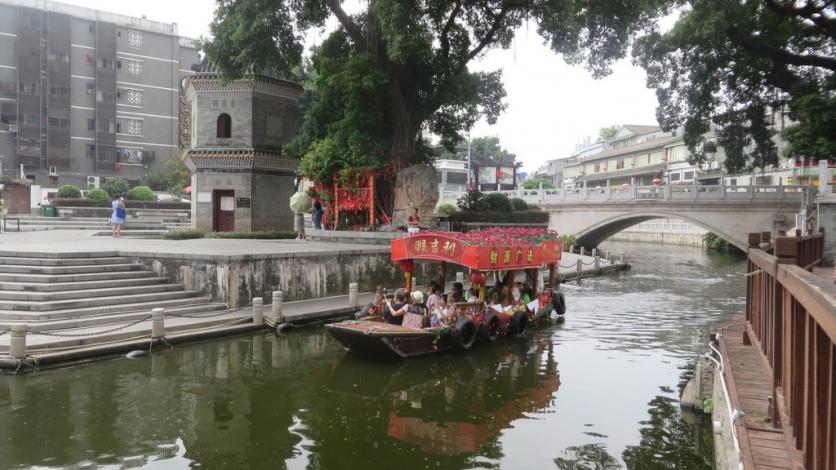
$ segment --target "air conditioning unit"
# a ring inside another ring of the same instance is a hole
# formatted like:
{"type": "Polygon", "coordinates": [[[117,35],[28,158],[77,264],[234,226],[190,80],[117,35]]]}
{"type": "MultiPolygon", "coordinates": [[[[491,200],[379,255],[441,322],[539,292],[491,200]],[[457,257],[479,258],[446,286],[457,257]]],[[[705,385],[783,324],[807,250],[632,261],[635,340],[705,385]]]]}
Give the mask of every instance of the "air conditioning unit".
{"type": "Polygon", "coordinates": [[[87,179],[87,189],[92,189],[99,188],[100,186],[100,177],[98,176],[88,176],[87,179]]]}
{"type": "Polygon", "coordinates": [[[9,124],[8,129],[9,132],[12,133],[17,133],[18,131],[18,126],[15,124],[9,124]]]}
{"type": "Polygon", "coordinates": [[[49,173],[48,171],[49,176],[58,176],[58,170],[56,166],[50,166],[49,169],[49,173]]]}

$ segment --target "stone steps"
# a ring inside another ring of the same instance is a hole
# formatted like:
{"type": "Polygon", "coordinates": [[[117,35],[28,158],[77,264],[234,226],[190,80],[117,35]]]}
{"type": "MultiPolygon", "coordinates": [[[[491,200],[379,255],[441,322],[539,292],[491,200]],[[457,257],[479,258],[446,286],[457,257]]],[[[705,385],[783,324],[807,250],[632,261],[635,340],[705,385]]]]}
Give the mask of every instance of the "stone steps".
{"type": "Polygon", "coordinates": [[[0,256],[0,271],[2,271],[3,266],[14,265],[43,266],[68,266],[91,265],[120,264],[125,264],[129,263],[129,259],[122,257],[81,258],[77,259],[60,259],[40,258],[0,256]]]}
{"type": "Polygon", "coordinates": [[[72,309],[113,306],[117,307],[124,303],[131,304],[142,303],[146,304],[156,302],[194,297],[200,293],[192,291],[184,291],[156,292],[137,294],[96,297],[97,293],[95,290],[89,290],[90,297],[65,300],[45,301],[16,301],[0,300],[0,310],[39,312],[58,311],[72,309]]]}
{"type": "MultiPolygon", "coordinates": [[[[76,328],[82,328],[128,321],[136,321],[151,314],[151,309],[132,312],[91,316],[68,319],[48,320],[35,323],[20,321],[6,321],[0,322],[0,330],[6,330],[15,324],[26,323],[31,331],[41,331],[76,328]]],[[[167,308],[167,314],[172,316],[183,315],[196,315],[209,314],[228,310],[227,305],[222,303],[211,302],[197,305],[167,308]]]]}
{"type": "Polygon", "coordinates": [[[0,321],[34,322],[63,319],[70,319],[100,315],[152,310],[154,308],[171,308],[192,305],[199,305],[211,302],[211,297],[193,295],[185,297],[151,301],[147,300],[130,303],[115,304],[78,308],[69,308],[47,311],[0,310],[0,321]]]}
{"type": "MultiPolygon", "coordinates": [[[[18,282],[5,282],[0,279],[0,291],[44,292],[57,292],[94,289],[103,289],[119,287],[142,286],[157,284],[164,284],[168,282],[167,278],[153,276],[152,272],[145,272],[149,276],[142,277],[118,279],[105,278],[101,280],[79,281],[57,282],[40,281],[18,282]]],[[[50,279],[60,278],[60,276],[49,276],[50,279]]]]}
{"type": "Polygon", "coordinates": [[[177,291],[183,291],[183,286],[179,284],[158,283],[149,285],[129,286],[89,289],[84,289],[44,292],[0,290],[0,305],[5,301],[13,301],[22,303],[24,305],[29,302],[42,302],[47,303],[65,300],[84,299],[119,296],[128,297],[135,295],[139,295],[177,291]]]}
{"type": "Polygon", "coordinates": [[[157,275],[151,271],[139,270],[132,270],[130,271],[97,273],[67,274],[26,274],[0,273],[0,283],[16,283],[52,285],[65,285],[69,283],[101,281],[116,281],[151,278],[157,275]]]}
{"type": "Polygon", "coordinates": [[[76,274],[112,272],[135,271],[141,270],[145,267],[139,264],[131,263],[126,264],[95,265],[59,266],[43,266],[21,265],[6,265],[0,266],[0,273],[11,274],[45,274],[49,275],[66,274],[76,274]]]}

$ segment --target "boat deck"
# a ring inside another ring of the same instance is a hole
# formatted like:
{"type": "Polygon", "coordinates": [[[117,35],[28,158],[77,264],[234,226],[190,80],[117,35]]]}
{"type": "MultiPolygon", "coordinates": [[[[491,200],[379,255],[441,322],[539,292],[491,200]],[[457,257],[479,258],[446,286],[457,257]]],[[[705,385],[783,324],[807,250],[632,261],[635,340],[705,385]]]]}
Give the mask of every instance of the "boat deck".
{"type": "Polygon", "coordinates": [[[354,322],[350,321],[327,325],[328,327],[361,332],[367,335],[374,336],[411,336],[423,334],[430,335],[435,335],[438,328],[428,328],[422,329],[414,328],[374,321],[362,320],[354,322]]]}

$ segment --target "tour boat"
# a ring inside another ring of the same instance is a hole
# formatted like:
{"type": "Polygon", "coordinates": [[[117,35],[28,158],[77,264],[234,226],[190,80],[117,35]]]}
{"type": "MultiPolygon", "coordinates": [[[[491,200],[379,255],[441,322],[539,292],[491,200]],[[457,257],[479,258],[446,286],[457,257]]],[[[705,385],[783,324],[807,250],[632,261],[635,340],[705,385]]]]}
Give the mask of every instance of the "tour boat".
{"type": "Polygon", "coordinates": [[[523,334],[528,326],[550,319],[553,312],[559,317],[565,314],[565,303],[562,294],[552,289],[564,246],[557,233],[547,229],[494,228],[478,231],[461,233],[440,231],[423,232],[391,241],[391,259],[399,264],[405,275],[405,292],[411,292],[415,261],[433,261],[442,263],[441,273],[446,273],[447,264],[451,263],[469,268],[471,285],[479,289],[479,302],[452,303],[453,311],[447,324],[430,328],[415,328],[387,323],[379,316],[325,325],[329,332],[348,349],[376,355],[393,355],[406,358],[454,350],[466,350],[478,343],[491,343],[502,337],[523,334]],[[524,271],[532,287],[534,299],[526,305],[509,308],[485,304],[486,280],[491,273],[509,289],[519,271],[524,271]],[[549,270],[547,288],[537,294],[540,270],[545,265],[549,270]]]}

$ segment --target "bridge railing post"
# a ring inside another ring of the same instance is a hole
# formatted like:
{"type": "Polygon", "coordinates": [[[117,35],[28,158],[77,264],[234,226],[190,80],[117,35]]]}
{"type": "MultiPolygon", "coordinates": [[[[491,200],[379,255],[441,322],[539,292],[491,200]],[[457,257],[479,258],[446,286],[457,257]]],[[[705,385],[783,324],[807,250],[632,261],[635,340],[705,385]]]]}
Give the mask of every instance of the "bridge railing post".
{"type": "Polygon", "coordinates": [[[695,179],[692,185],[692,200],[695,201],[699,198],[699,190],[700,188],[695,179]]]}

